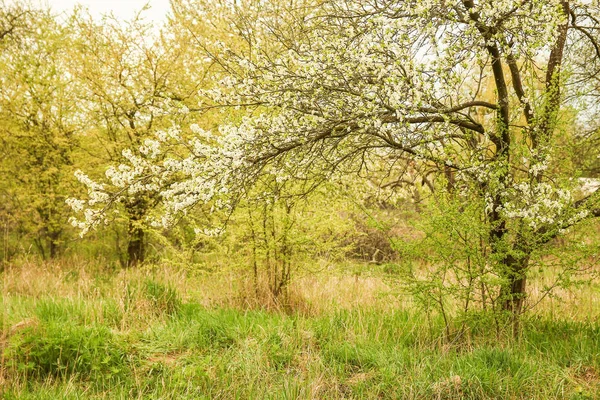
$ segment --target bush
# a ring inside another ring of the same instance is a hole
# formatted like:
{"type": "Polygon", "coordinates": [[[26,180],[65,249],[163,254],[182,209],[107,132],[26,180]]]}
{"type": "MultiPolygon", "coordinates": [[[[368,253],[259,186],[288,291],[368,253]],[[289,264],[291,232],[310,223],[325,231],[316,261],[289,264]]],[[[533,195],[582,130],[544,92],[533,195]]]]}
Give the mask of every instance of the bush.
{"type": "Polygon", "coordinates": [[[41,379],[49,377],[66,378],[73,376],[84,379],[95,381],[122,377],[127,369],[126,349],[124,344],[107,328],[100,326],[87,327],[83,326],[72,326],[59,322],[54,322],[40,327],[31,327],[23,330],[10,338],[5,353],[7,366],[14,372],[41,379]]]}

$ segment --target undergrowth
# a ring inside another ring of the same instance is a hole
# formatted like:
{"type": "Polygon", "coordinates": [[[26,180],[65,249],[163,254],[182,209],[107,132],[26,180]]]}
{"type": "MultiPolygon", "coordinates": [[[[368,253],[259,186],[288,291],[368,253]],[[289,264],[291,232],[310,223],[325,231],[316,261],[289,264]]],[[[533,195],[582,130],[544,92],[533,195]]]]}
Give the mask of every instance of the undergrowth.
{"type": "Polygon", "coordinates": [[[179,282],[169,281],[164,274],[146,273],[106,277],[102,286],[77,294],[60,296],[49,291],[35,293],[6,290],[11,284],[5,276],[2,303],[2,397],[6,399],[54,399],[58,398],[123,399],[135,398],[244,399],[254,398],[277,399],[365,398],[414,399],[595,399],[600,391],[600,325],[596,320],[584,321],[554,318],[548,314],[531,314],[524,319],[522,336],[514,340],[510,334],[499,335],[495,328],[467,321],[462,336],[446,337],[443,319],[434,315],[427,316],[407,304],[384,308],[382,304],[365,302],[364,306],[347,308],[337,306],[311,313],[244,308],[233,303],[206,305],[189,293],[183,277],[179,282]]]}

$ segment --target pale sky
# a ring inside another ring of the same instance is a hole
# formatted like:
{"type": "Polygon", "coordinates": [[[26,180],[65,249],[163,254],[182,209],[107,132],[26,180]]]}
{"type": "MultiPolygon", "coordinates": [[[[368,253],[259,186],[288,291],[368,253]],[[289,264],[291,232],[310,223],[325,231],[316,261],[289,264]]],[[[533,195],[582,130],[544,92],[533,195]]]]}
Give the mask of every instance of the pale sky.
{"type": "Polygon", "coordinates": [[[31,2],[49,6],[54,11],[58,12],[67,11],[71,11],[75,5],[80,4],[88,8],[94,17],[99,17],[103,14],[112,12],[117,17],[121,19],[129,19],[135,15],[135,13],[144,7],[147,3],[151,7],[143,15],[149,20],[159,22],[164,21],[167,13],[170,9],[169,0],[34,0],[31,2]]]}

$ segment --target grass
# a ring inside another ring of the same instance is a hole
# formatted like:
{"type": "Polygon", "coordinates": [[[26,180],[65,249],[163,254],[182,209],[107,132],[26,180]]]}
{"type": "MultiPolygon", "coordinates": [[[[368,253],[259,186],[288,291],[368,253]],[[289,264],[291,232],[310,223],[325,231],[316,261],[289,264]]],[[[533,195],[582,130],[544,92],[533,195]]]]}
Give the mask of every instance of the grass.
{"type": "MultiPolygon", "coordinates": [[[[408,302],[387,296],[390,288],[375,274],[360,273],[324,275],[303,278],[295,283],[292,291],[297,298],[295,309],[286,311],[256,309],[236,293],[244,285],[230,275],[197,275],[165,268],[105,272],[97,267],[59,267],[46,264],[9,269],[3,273],[1,394],[4,399],[94,399],[145,398],[156,399],[252,399],[393,398],[403,399],[600,399],[600,327],[595,308],[578,318],[556,319],[560,307],[572,308],[570,301],[550,304],[525,319],[520,340],[497,336],[492,330],[479,327],[458,340],[443,340],[441,319],[418,312],[408,302]]],[[[590,304],[595,304],[595,287],[582,294],[590,304]]]]}

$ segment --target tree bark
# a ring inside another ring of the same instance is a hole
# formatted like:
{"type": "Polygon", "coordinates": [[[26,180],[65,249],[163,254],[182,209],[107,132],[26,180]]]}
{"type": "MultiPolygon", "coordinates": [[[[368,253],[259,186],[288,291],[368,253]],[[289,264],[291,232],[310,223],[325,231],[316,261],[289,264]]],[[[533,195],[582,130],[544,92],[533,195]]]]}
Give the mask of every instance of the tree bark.
{"type": "Polygon", "coordinates": [[[520,331],[520,316],[522,313],[526,295],[526,284],[527,280],[526,273],[529,262],[529,255],[521,257],[507,256],[504,261],[504,263],[507,269],[506,274],[507,281],[501,292],[502,309],[510,313],[512,320],[513,335],[517,337],[520,331]]]}
{"type": "Polygon", "coordinates": [[[132,267],[141,264],[145,261],[146,247],[146,237],[143,225],[143,219],[146,214],[148,206],[147,200],[143,197],[137,197],[127,204],[127,210],[129,215],[128,230],[127,259],[127,266],[132,267]]]}
{"type": "Polygon", "coordinates": [[[145,258],[145,249],[146,245],[145,240],[145,233],[143,229],[140,225],[140,221],[136,219],[132,218],[129,221],[129,231],[128,229],[129,237],[128,245],[127,249],[128,259],[127,267],[132,267],[140,264],[144,262],[145,258]]]}
{"type": "Polygon", "coordinates": [[[55,232],[52,232],[49,236],[48,242],[49,250],[49,255],[50,259],[54,259],[58,257],[60,250],[59,238],[60,234],[55,232]]]}
{"type": "Polygon", "coordinates": [[[504,303],[503,308],[517,314],[521,312],[525,296],[526,280],[526,274],[525,274],[528,263],[528,258],[520,259],[511,258],[507,263],[508,271],[508,283],[505,289],[504,303]]]}

